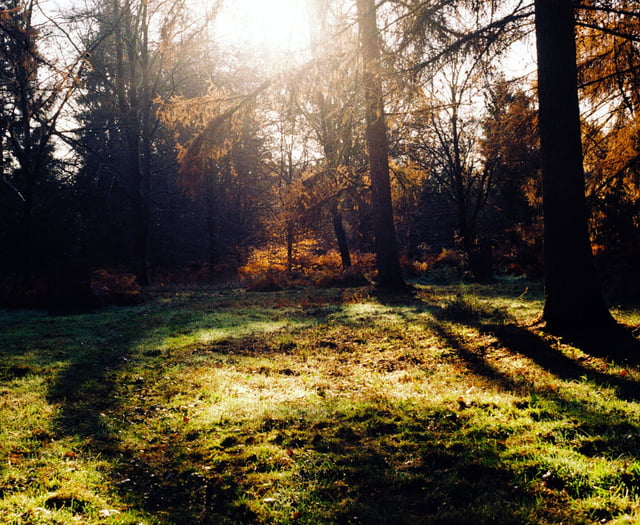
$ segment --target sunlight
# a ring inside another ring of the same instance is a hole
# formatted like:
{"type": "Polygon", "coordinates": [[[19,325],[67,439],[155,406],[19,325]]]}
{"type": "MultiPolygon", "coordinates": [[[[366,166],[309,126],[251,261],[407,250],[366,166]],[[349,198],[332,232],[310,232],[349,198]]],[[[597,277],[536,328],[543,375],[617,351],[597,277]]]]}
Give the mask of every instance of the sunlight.
{"type": "Polygon", "coordinates": [[[247,52],[258,54],[270,62],[297,61],[304,54],[309,42],[307,3],[300,0],[226,0],[215,25],[215,34],[222,42],[242,49],[247,52]]]}

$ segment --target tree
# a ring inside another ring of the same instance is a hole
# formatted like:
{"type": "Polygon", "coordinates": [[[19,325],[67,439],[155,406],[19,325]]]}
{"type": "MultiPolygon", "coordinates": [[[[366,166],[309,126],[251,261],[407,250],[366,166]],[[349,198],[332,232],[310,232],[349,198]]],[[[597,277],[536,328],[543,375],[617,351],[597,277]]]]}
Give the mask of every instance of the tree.
{"type": "Polygon", "coordinates": [[[382,289],[403,289],[405,285],[400,264],[394,223],[389,170],[389,151],[381,73],[379,36],[376,18],[376,9],[374,0],[357,0],[358,19],[363,61],[363,92],[366,110],[366,138],[371,180],[371,185],[374,213],[374,222],[376,249],[377,286],[382,289]]]}
{"type": "Polygon", "coordinates": [[[485,279],[491,276],[491,261],[486,252],[487,240],[479,228],[480,215],[485,208],[493,188],[493,171],[482,165],[480,154],[481,125],[477,115],[480,110],[478,99],[485,83],[486,72],[480,62],[457,56],[433,76],[420,91],[422,95],[409,125],[410,134],[405,149],[413,163],[428,174],[427,184],[430,189],[439,191],[449,201],[455,213],[457,224],[456,230],[469,263],[469,268],[476,278],[485,279]]]}
{"type": "MultiPolygon", "coordinates": [[[[149,275],[153,182],[154,176],[162,171],[163,129],[157,111],[159,97],[168,98],[186,88],[197,68],[194,63],[200,55],[196,47],[205,34],[209,13],[196,24],[191,24],[186,2],[182,0],[168,4],[160,1],[136,0],[132,1],[110,0],[106,3],[95,3],[87,15],[92,22],[89,26],[85,38],[96,50],[89,58],[92,67],[87,76],[87,91],[83,101],[87,110],[84,116],[84,131],[81,143],[85,148],[87,162],[94,162],[102,172],[108,171],[130,205],[126,208],[121,205],[118,220],[125,222],[120,228],[124,236],[131,237],[131,264],[140,284],[149,284],[149,275]],[[131,216],[123,221],[123,215],[131,216]],[[96,137],[98,129],[102,134],[96,137]]],[[[122,241],[121,250],[127,251],[127,243],[122,241]]]]}
{"type": "Polygon", "coordinates": [[[638,43],[640,27],[640,14],[635,3],[625,0],[612,3],[590,1],[581,3],[577,10],[577,37],[579,76],[585,118],[583,127],[585,163],[587,175],[587,200],[591,210],[591,235],[596,248],[596,266],[603,279],[603,288],[607,296],[616,299],[635,297],[640,289],[640,276],[637,271],[640,254],[640,85],[640,47],[638,43]]]}
{"type": "Polygon", "coordinates": [[[22,245],[21,261],[23,277],[26,286],[30,288],[35,268],[35,236],[34,213],[38,186],[50,172],[53,162],[53,140],[64,109],[78,87],[78,77],[86,64],[81,57],[75,58],[67,65],[44,55],[42,49],[47,47],[44,35],[52,34],[52,27],[38,27],[34,22],[35,11],[40,8],[37,0],[24,1],[13,0],[0,6],[0,97],[0,150],[7,150],[9,161],[2,165],[2,181],[14,191],[22,207],[21,235],[22,245]],[[10,173],[5,173],[6,167],[10,173]]]}
{"type": "MultiPolygon", "coordinates": [[[[636,16],[633,9],[625,11],[620,3],[574,2],[570,0],[537,0],[533,3],[538,57],[538,78],[540,129],[542,153],[544,230],[545,252],[545,285],[546,297],[543,318],[550,330],[563,331],[596,330],[613,326],[614,322],[604,303],[597,281],[591,252],[584,187],[584,177],[577,84],[575,29],[575,8],[580,7],[598,12],[614,12],[627,18],[636,16]]],[[[418,29],[433,26],[441,36],[443,44],[415,66],[421,68],[444,59],[454,50],[483,46],[487,48],[504,42],[505,31],[530,16],[530,4],[515,1],[511,12],[470,29],[462,28],[457,31],[446,16],[435,16],[449,8],[469,3],[476,12],[482,11],[480,2],[453,1],[435,5],[418,1],[419,6],[413,17],[418,29]]],[[[485,2],[492,15],[501,11],[498,2],[485,2]]],[[[629,38],[630,33],[613,28],[612,32],[629,38]]],[[[516,36],[521,32],[517,29],[509,32],[516,36]]],[[[507,43],[513,39],[507,35],[507,43]]],[[[479,15],[475,20],[483,21],[479,15]]]]}
{"type": "Polygon", "coordinates": [[[539,137],[536,110],[532,96],[517,82],[501,77],[487,89],[486,112],[482,122],[484,135],[480,145],[485,170],[492,172],[493,187],[488,204],[488,223],[485,227],[497,249],[497,262],[504,269],[532,277],[542,276],[542,223],[539,137]]]}
{"type": "Polygon", "coordinates": [[[316,184],[329,187],[330,194],[327,199],[333,230],[344,270],[352,265],[351,255],[344,222],[343,211],[345,196],[353,187],[354,177],[349,176],[353,171],[354,154],[357,136],[355,128],[357,117],[355,110],[357,91],[355,87],[357,80],[354,69],[349,61],[346,65],[342,55],[351,42],[346,39],[349,32],[333,27],[339,36],[328,39],[329,21],[327,5],[323,0],[314,0],[309,16],[313,60],[307,81],[310,85],[306,105],[302,102],[299,107],[313,129],[324,154],[324,166],[316,178],[316,184]]]}
{"type": "Polygon", "coordinates": [[[274,219],[271,223],[277,231],[275,237],[283,240],[286,248],[286,263],[287,271],[291,271],[293,266],[295,247],[298,241],[303,240],[312,228],[313,219],[310,192],[305,180],[310,165],[308,139],[302,129],[301,116],[295,112],[296,107],[292,100],[292,91],[289,85],[280,93],[285,95],[285,101],[275,93],[271,98],[273,119],[269,119],[268,127],[271,131],[267,134],[272,136],[271,157],[267,164],[273,178],[274,194],[274,219]]]}
{"type": "MultiPolygon", "coordinates": [[[[266,132],[267,112],[271,117],[279,116],[277,108],[259,108],[258,98],[267,90],[268,82],[255,86],[256,75],[244,71],[242,75],[230,75],[224,79],[216,78],[219,88],[210,85],[204,94],[198,94],[196,89],[187,96],[181,95],[172,97],[161,104],[160,117],[177,138],[179,182],[195,203],[202,202],[206,228],[207,261],[213,278],[217,267],[229,267],[243,263],[249,250],[267,239],[265,224],[269,223],[282,181],[276,172],[282,167],[285,174],[297,171],[295,166],[287,164],[288,154],[296,147],[287,140],[285,121],[276,119],[266,132]],[[275,160],[269,157],[269,139],[283,145],[275,160]]],[[[285,220],[285,237],[293,239],[296,232],[287,229],[285,220]]]]}
{"type": "Polygon", "coordinates": [[[572,0],[535,0],[535,18],[538,65],[539,118],[543,183],[544,241],[544,270],[545,300],[543,318],[549,331],[561,333],[597,333],[614,325],[614,321],[605,305],[595,273],[588,230],[587,211],[584,187],[584,175],[577,82],[576,49],[574,31],[574,9],[572,0]]]}

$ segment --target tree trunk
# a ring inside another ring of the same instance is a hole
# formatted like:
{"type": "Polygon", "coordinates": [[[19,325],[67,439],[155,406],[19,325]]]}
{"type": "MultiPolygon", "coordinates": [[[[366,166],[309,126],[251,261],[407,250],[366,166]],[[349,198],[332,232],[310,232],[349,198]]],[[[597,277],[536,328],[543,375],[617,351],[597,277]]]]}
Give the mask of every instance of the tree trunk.
{"type": "Polygon", "coordinates": [[[573,2],[569,0],[535,0],[538,60],[539,112],[542,158],[544,230],[544,272],[545,300],[543,319],[550,331],[561,333],[595,332],[614,325],[614,321],[607,309],[598,285],[592,257],[588,228],[588,219],[585,195],[578,94],[573,2]]]}
{"type": "Polygon", "coordinates": [[[25,175],[26,182],[24,190],[23,215],[23,240],[22,263],[22,272],[23,286],[27,289],[31,288],[34,283],[34,229],[33,225],[34,197],[34,188],[35,184],[32,175],[29,173],[25,175]]]}
{"type": "MultiPolygon", "coordinates": [[[[218,223],[218,210],[216,192],[215,174],[211,173],[208,178],[206,194],[206,218],[208,241],[208,263],[212,273],[214,267],[220,263],[220,249],[218,223]]],[[[213,272],[210,276],[213,277],[213,272]]]]}
{"type": "Polygon", "coordinates": [[[346,235],[343,224],[342,217],[338,209],[337,202],[332,212],[332,220],[334,231],[338,245],[343,269],[351,267],[352,263],[349,249],[346,235]]]}
{"type": "MultiPolygon", "coordinates": [[[[317,86],[315,96],[320,118],[320,136],[327,163],[331,169],[335,170],[340,163],[338,149],[336,145],[337,138],[333,135],[335,128],[330,129],[328,123],[331,114],[332,110],[328,107],[320,85],[317,86]]],[[[318,60],[318,50],[326,31],[326,17],[327,13],[323,1],[315,0],[309,12],[309,27],[312,44],[313,59],[318,60]]],[[[340,194],[334,197],[331,209],[332,215],[332,222],[343,269],[349,268],[352,264],[348,242],[344,228],[342,215],[339,210],[340,204],[340,194]]]]}
{"type": "Polygon", "coordinates": [[[149,284],[148,261],[149,217],[148,199],[146,194],[147,186],[145,178],[141,168],[140,147],[137,121],[135,115],[129,115],[129,122],[126,130],[128,151],[129,169],[129,176],[133,182],[133,186],[134,226],[134,271],[139,284],[145,286],[149,284]]]}
{"type": "Polygon", "coordinates": [[[377,278],[376,286],[383,289],[402,289],[406,287],[402,274],[399,258],[393,214],[388,157],[389,148],[385,118],[383,93],[380,68],[380,59],[379,36],[376,21],[376,10],[374,0],[357,0],[358,20],[364,66],[363,85],[366,110],[366,137],[370,169],[374,214],[377,278]]]}

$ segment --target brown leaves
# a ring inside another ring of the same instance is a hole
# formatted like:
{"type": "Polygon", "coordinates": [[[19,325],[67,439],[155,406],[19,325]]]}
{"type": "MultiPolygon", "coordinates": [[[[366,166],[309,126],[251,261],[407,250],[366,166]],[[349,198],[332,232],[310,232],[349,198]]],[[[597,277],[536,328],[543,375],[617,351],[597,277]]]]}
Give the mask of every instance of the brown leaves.
{"type": "Polygon", "coordinates": [[[193,193],[206,177],[216,173],[216,162],[229,156],[235,145],[240,144],[244,135],[247,133],[246,122],[252,121],[251,116],[254,110],[254,102],[259,93],[268,86],[267,82],[252,92],[240,97],[230,97],[226,93],[213,90],[207,95],[190,99],[175,97],[164,103],[160,100],[156,100],[160,106],[158,113],[160,118],[175,134],[178,144],[177,149],[178,153],[179,171],[184,188],[193,193]]]}

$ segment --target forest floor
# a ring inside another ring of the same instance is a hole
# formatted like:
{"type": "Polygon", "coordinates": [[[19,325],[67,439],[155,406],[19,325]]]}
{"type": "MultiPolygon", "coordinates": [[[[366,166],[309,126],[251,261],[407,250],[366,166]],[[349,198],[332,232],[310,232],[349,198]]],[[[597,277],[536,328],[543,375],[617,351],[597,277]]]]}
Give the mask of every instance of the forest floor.
{"type": "MultiPolygon", "coordinates": [[[[640,351],[628,349],[630,361],[607,359],[540,332],[534,324],[542,305],[538,286],[514,279],[489,285],[417,286],[414,297],[375,296],[366,288],[247,293],[240,290],[152,290],[147,303],[134,307],[115,307],[84,315],[54,317],[38,311],[0,311],[0,523],[25,524],[474,524],[640,523],[640,351]]],[[[616,308],[615,315],[630,326],[640,326],[640,308],[616,308]]]]}

